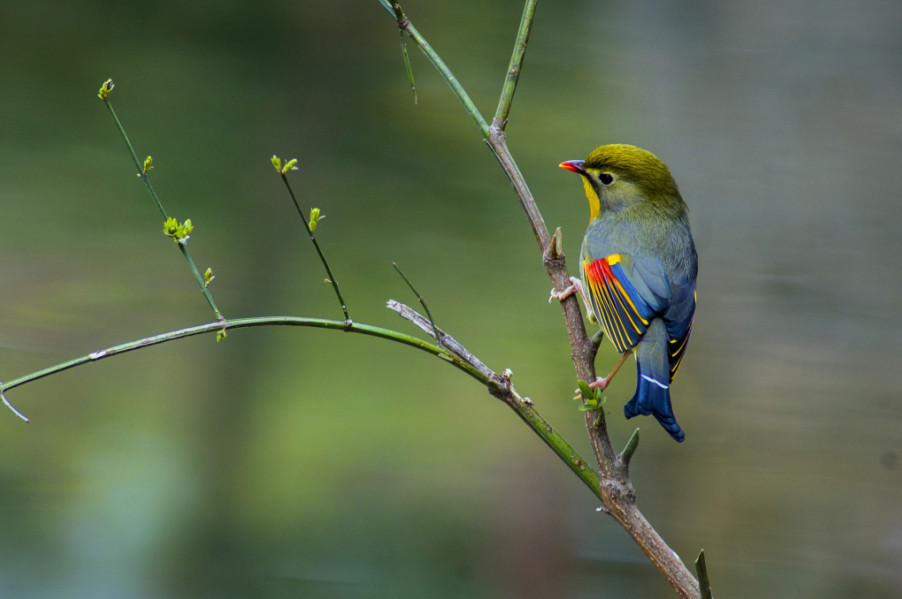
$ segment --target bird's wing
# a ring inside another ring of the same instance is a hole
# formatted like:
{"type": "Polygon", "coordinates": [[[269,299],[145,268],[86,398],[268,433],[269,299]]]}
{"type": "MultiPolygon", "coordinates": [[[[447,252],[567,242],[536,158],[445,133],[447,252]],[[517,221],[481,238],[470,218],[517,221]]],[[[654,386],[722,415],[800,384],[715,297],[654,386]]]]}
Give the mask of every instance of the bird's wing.
{"type": "Polygon", "coordinates": [[[668,344],[668,352],[670,368],[670,376],[671,382],[676,375],[691,333],[697,297],[695,282],[684,276],[681,280],[674,281],[672,286],[673,292],[669,307],[665,313],[664,318],[667,330],[668,344]]]}
{"type": "Polygon", "coordinates": [[[670,281],[666,275],[660,261],[652,257],[638,257],[615,253],[599,259],[584,261],[583,268],[586,291],[596,317],[620,353],[634,348],[644,334],[653,318],[661,317],[666,325],[668,346],[667,351],[670,368],[670,380],[675,377],[691,332],[696,300],[695,282],[685,275],[676,281],[670,281]]]}
{"type": "Polygon", "coordinates": [[[667,278],[658,260],[648,257],[636,258],[623,254],[615,253],[599,259],[585,261],[583,265],[586,290],[597,318],[619,351],[624,352],[634,347],[645,332],[652,318],[662,313],[668,308],[671,292],[667,278]]]}

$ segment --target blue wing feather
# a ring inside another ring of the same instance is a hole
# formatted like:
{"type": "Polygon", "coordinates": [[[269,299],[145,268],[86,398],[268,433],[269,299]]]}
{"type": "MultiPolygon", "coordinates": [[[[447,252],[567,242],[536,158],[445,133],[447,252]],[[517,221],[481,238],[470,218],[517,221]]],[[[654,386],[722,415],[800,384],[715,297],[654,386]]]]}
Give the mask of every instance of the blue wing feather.
{"type": "Polygon", "coordinates": [[[666,326],[667,354],[670,368],[669,383],[675,376],[687,345],[695,309],[695,283],[687,276],[678,281],[669,281],[658,259],[650,257],[633,257],[622,254],[612,254],[603,258],[585,261],[583,265],[583,276],[584,286],[596,317],[607,335],[621,353],[634,348],[645,334],[651,321],[655,318],[662,318],[666,326]]]}

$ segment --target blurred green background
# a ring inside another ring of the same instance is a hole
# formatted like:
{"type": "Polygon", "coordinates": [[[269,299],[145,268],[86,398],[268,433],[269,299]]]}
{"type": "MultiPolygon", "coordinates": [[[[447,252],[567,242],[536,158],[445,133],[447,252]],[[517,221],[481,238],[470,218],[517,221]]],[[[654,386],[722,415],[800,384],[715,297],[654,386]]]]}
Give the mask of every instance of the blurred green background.
{"type": "MultiPolygon", "coordinates": [[[[631,366],[608,391],[609,427],[618,448],[638,424],[644,435],[632,467],[641,509],[687,563],[704,546],[715,591],[720,597],[899,597],[902,593],[902,446],[899,365],[902,343],[898,173],[902,156],[902,5],[894,1],[598,2],[541,3],[508,131],[509,142],[551,228],[561,226],[572,269],[589,212],[578,181],[555,166],[607,142],[629,142],[651,149],[670,165],[688,202],[700,257],[699,304],[692,342],[673,393],[687,442],[677,446],[651,419],[624,421],[621,408],[634,386],[631,366]]],[[[96,92],[108,76],[118,84],[112,99],[141,156],[154,155],[153,181],[170,214],[196,223],[190,248],[200,267],[214,267],[213,293],[226,316],[289,314],[341,318],[337,303],[268,158],[274,153],[301,160],[293,181],[303,203],[327,214],[317,234],[357,321],[417,332],[383,307],[387,298],[416,302],[390,265],[397,261],[425,297],[436,320],[494,369],[513,368],[515,385],[588,457],[582,418],[569,398],[575,382],[559,308],[546,302],[549,286],[534,239],[506,179],[455,99],[419,51],[411,54],[420,103],[411,100],[393,20],[375,0],[277,3],[190,0],[150,2],[15,0],[0,4],[0,374],[6,380],[120,342],[211,320],[210,312],[169,239],[96,92]]],[[[269,328],[235,331],[220,345],[210,336],[160,346],[47,378],[8,394],[32,424],[0,410],[0,590],[2,597],[672,597],[672,591],[585,489],[518,419],[470,378],[422,353],[380,340],[317,330],[269,328]]],[[[521,10],[513,1],[410,2],[403,5],[488,117],[494,110],[521,10]]],[[[616,359],[607,345],[597,360],[602,371],[616,359]]]]}

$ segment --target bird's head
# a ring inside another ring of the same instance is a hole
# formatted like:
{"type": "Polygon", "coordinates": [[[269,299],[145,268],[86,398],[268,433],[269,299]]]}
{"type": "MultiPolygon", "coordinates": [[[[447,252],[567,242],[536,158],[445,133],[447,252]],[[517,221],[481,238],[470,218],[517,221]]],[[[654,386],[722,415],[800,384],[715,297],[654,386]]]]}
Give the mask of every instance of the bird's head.
{"type": "Polygon", "coordinates": [[[560,167],[581,175],[590,207],[590,219],[594,220],[602,210],[619,210],[643,203],[660,210],[685,210],[676,184],[667,166],[653,154],[636,146],[621,144],[599,146],[584,160],[573,160],[560,163],[560,167]]]}

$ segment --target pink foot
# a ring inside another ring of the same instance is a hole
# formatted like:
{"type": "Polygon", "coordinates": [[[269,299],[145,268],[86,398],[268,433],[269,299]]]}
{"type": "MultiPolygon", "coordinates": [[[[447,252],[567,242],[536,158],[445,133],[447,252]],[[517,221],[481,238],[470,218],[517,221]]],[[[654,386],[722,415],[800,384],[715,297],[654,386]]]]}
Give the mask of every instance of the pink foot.
{"type": "Polygon", "coordinates": [[[610,376],[608,377],[597,377],[595,381],[589,384],[590,389],[598,389],[602,391],[605,390],[609,383],[610,376]]]}
{"type": "Polygon", "coordinates": [[[555,299],[562,301],[575,293],[583,294],[582,284],[580,280],[571,276],[570,279],[570,286],[559,292],[552,288],[548,301],[550,303],[555,299]]]}

